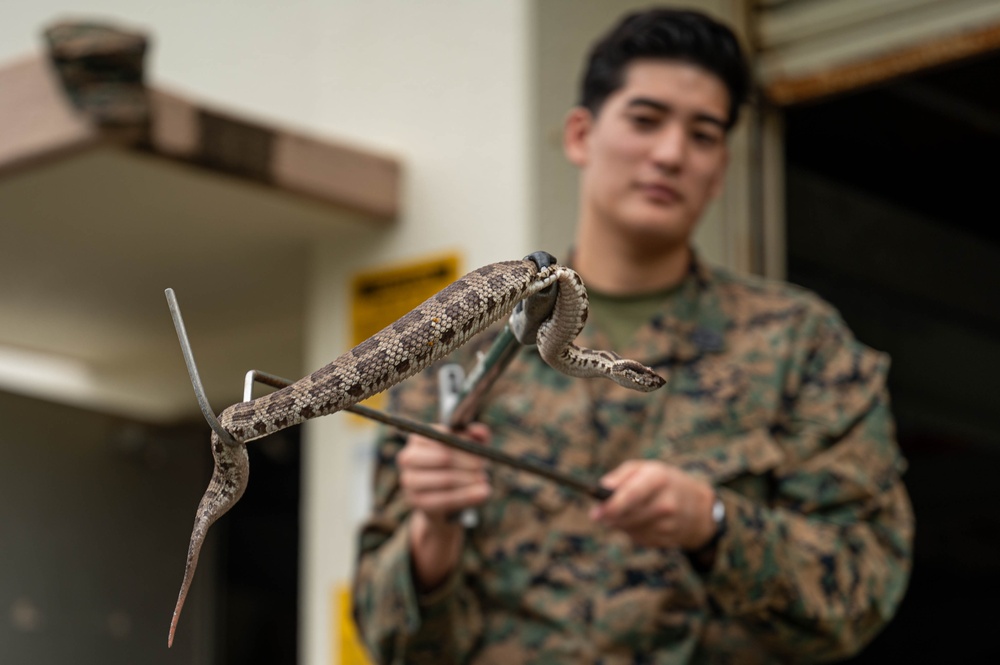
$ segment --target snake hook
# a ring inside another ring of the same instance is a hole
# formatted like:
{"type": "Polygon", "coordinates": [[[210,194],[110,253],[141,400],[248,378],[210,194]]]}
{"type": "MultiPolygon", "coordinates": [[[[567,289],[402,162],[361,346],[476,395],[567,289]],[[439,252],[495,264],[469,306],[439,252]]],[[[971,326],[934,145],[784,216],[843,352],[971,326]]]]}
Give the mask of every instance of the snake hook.
{"type": "Polygon", "coordinates": [[[194,359],[193,354],[176,296],[172,288],[167,288],[165,292],[170,312],[197,401],[208,424],[222,442],[229,446],[240,445],[221,424],[209,405],[203,385],[194,359]]]}

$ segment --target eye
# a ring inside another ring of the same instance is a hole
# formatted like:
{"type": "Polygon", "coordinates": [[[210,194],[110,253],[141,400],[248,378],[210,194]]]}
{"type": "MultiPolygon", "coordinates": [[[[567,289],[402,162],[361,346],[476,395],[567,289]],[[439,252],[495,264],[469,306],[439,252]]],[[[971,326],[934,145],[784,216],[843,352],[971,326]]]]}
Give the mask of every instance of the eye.
{"type": "Polygon", "coordinates": [[[718,132],[707,130],[694,130],[691,135],[694,141],[699,145],[705,147],[713,147],[721,143],[722,137],[720,133],[718,132]]]}
{"type": "Polygon", "coordinates": [[[634,128],[640,131],[650,131],[656,129],[660,124],[661,120],[659,116],[650,114],[641,113],[637,114],[630,114],[628,117],[629,121],[634,128]]]}

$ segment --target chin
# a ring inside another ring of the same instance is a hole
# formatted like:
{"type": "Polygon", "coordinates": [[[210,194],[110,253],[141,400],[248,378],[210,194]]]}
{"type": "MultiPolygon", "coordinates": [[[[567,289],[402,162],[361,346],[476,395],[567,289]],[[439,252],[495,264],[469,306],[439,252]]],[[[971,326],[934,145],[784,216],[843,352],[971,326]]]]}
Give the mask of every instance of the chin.
{"type": "Polygon", "coordinates": [[[632,225],[624,230],[625,234],[636,248],[641,250],[644,254],[669,252],[677,248],[688,244],[690,233],[677,226],[666,226],[662,224],[642,224],[632,225]]]}
{"type": "Polygon", "coordinates": [[[619,218],[620,225],[640,229],[644,229],[650,232],[673,233],[682,232],[690,227],[687,210],[677,205],[661,205],[648,202],[644,202],[640,205],[635,205],[623,210],[619,218]]]}
{"type": "Polygon", "coordinates": [[[664,214],[663,209],[647,211],[625,217],[620,218],[619,228],[628,235],[640,238],[645,238],[652,242],[659,240],[664,241],[675,241],[679,238],[686,238],[693,230],[694,225],[688,224],[686,220],[678,219],[678,215],[672,214],[664,214]]]}

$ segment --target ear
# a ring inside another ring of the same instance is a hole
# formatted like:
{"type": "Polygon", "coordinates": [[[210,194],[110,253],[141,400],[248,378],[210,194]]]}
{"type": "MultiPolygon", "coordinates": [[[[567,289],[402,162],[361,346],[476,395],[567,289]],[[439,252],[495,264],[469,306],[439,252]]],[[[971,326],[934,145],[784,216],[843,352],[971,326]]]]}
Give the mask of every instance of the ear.
{"type": "Polygon", "coordinates": [[[569,161],[579,167],[585,166],[588,160],[589,147],[588,139],[594,120],[590,111],[583,107],[577,106],[570,111],[564,123],[563,140],[564,153],[569,161]]]}

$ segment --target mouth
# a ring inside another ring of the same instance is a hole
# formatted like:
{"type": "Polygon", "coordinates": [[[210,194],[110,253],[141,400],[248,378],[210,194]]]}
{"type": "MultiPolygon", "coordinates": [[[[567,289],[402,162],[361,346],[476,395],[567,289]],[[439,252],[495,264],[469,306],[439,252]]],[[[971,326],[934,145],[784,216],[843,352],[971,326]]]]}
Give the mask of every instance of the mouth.
{"type": "Polygon", "coordinates": [[[681,201],[682,197],[676,188],[664,183],[658,182],[640,182],[635,186],[643,196],[652,202],[662,204],[674,204],[681,201]]]}

